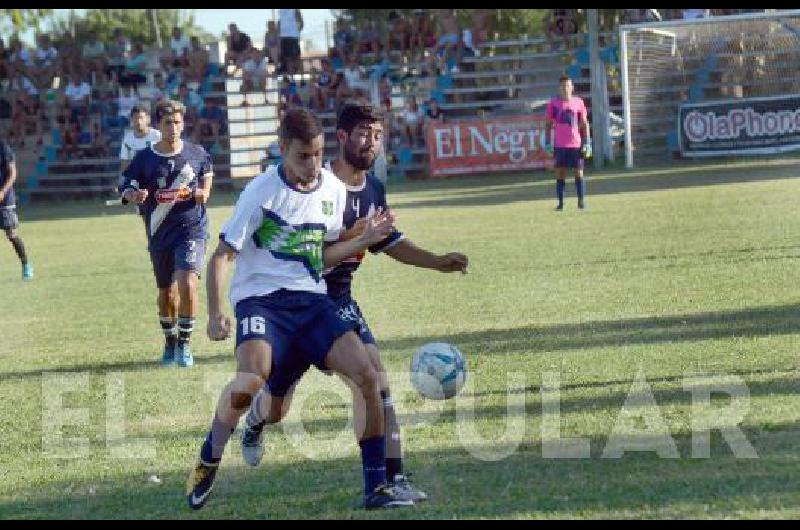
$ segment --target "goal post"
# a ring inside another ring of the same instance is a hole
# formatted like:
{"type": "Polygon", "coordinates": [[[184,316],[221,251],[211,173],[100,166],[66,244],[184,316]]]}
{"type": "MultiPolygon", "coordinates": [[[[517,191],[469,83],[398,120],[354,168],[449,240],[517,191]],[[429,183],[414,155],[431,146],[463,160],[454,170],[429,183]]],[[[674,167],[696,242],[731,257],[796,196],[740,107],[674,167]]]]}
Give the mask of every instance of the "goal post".
{"type": "Polygon", "coordinates": [[[800,94],[800,77],[796,73],[800,68],[800,10],[783,10],[776,12],[725,16],[688,20],[675,20],[621,25],[619,30],[620,62],[624,127],[625,163],[627,168],[654,160],[668,160],[674,153],[683,151],[679,114],[681,109],[696,103],[746,101],[750,98],[772,98],[800,94]]]}

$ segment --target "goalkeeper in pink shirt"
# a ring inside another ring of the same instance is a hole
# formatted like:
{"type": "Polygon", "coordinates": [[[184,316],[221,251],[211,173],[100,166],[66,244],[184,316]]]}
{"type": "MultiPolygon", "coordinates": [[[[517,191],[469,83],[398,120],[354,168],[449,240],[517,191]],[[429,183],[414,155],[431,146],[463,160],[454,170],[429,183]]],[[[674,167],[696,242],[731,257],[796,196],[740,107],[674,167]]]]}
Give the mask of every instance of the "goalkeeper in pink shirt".
{"type": "Polygon", "coordinates": [[[554,165],[556,173],[557,184],[556,188],[558,202],[556,210],[563,211],[563,204],[566,174],[569,168],[574,169],[575,181],[579,209],[585,209],[583,175],[584,159],[591,157],[591,140],[587,115],[587,110],[581,97],[572,96],[573,86],[572,80],[567,76],[561,76],[560,81],[559,95],[551,99],[546,108],[546,150],[554,155],[554,165]]]}

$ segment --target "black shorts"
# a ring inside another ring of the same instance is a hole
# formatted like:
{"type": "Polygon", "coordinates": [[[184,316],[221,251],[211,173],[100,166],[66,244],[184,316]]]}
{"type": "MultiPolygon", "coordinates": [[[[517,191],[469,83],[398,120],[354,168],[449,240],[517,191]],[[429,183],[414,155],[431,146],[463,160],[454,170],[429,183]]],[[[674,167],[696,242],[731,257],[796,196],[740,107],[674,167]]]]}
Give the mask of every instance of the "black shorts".
{"type": "Polygon", "coordinates": [[[17,215],[15,206],[6,206],[4,207],[0,207],[0,229],[4,230],[15,229],[18,227],[19,223],[17,215]]]}
{"type": "Polygon", "coordinates": [[[299,39],[295,38],[284,38],[286,37],[280,39],[281,53],[281,58],[285,60],[286,59],[292,59],[300,57],[301,53],[299,43],[299,39]]]}

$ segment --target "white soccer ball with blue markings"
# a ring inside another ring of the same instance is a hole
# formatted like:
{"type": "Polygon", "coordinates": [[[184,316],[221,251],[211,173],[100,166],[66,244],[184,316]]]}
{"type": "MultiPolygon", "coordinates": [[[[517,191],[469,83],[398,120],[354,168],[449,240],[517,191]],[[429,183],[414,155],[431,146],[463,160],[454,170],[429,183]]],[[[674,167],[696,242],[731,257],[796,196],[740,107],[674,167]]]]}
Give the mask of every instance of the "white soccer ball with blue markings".
{"type": "Polygon", "coordinates": [[[454,397],[464,385],[467,373],[465,360],[458,348],[450,343],[427,343],[416,351],[411,360],[411,381],[415,389],[423,396],[429,399],[436,400],[448,399],[454,397]]]}

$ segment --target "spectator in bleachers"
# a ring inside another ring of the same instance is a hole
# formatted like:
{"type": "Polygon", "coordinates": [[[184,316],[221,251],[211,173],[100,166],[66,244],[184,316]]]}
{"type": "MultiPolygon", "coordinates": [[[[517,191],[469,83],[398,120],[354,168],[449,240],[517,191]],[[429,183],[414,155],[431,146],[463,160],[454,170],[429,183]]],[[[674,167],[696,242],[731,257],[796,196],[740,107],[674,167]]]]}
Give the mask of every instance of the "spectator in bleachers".
{"type": "Polygon", "coordinates": [[[315,76],[311,85],[312,101],[317,111],[323,112],[327,110],[333,110],[336,106],[336,96],[340,86],[343,82],[343,74],[334,70],[330,61],[327,57],[321,60],[322,66],[322,71],[315,76]]]}
{"type": "Polygon", "coordinates": [[[200,110],[198,121],[193,134],[193,142],[201,144],[209,153],[221,147],[221,136],[227,133],[226,123],[226,118],[224,110],[217,105],[213,98],[205,98],[204,107],[200,110]]]}
{"type": "Polygon", "coordinates": [[[90,113],[89,118],[88,127],[82,131],[82,136],[78,140],[84,140],[80,143],[84,144],[84,153],[87,158],[101,158],[109,156],[110,139],[107,138],[102,129],[102,116],[98,113],[90,113]]]}
{"type": "Polygon", "coordinates": [[[354,53],[349,58],[347,65],[343,71],[345,83],[346,94],[343,94],[344,98],[349,97],[367,97],[369,93],[369,86],[366,77],[366,73],[363,67],[358,63],[358,59],[354,53]]]}
{"type": "Polygon", "coordinates": [[[59,158],[63,160],[67,160],[76,158],[78,153],[78,145],[80,132],[80,119],[72,114],[67,107],[62,107],[56,119],[60,131],[61,145],[58,151],[59,158]]]}
{"type": "Polygon", "coordinates": [[[457,18],[455,9],[438,9],[437,14],[440,30],[436,46],[434,51],[436,55],[440,57],[442,71],[447,71],[448,57],[452,56],[454,60],[454,65],[451,69],[452,72],[458,72],[458,65],[460,64],[463,51],[463,45],[460,26],[457,18]]]}
{"type": "Polygon", "coordinates": [[[84,43],[82,50],[82,56],[84,63],[90,70],[93,74],[93,77],[96,83],[104,73],[107,66],[105,56],[105,46],[103,42],[98,40],[96,30],[89,33],[88,41],[84,43]]]}
{"type": "Polygon", "coordinates": [[[21,74],[30,79],[34,65],[32,55],[22,44],[18,38],[13,38],[10,43],[9,56],[9,66],[11,70],[11,77],[13,78],[17,73],[21,74]]]}
{"type": "Polygon", "coordinates": [[[57,70],[57,65],[58,53],[55,47],[53,47],[48,34],[42,34],[37,38],[38,46],[34,54],[34,69],[32,73],[32,79],[39,89],[50,89],[57,70]]]}
{"type": "Polygon", "coordinates": [[[57,50],[58,58],[56,62],[56,71],[53,77],[62,77],[63,74],[76,68],[87,69],[83,63],[81,49],[78,45],[76,39],[68,32],[62,36],[56,46],[57,50]]]}
{"type": "Polygon", "coordinates": [[[10,89],[15,94],[12,105],[12,122],[15,126],[10,129],[10,139],[17,148],[25,148],[25,140],[29,133],[36,135],[36,147],[43,145],[43,125],[46,118],[39,96],[39,91],[28,78],[23,75],[19,74],[11,81],[10,89]]]}
{"type": "Polygon", "coordinates": [[[227,50],[225,56],[225,62],[226,68],[230,65],[234,65],[233,74],[240,68],[243,57],[252,46],[252,42],[249,36],[239,30],[236,24],[232,23],[229,26],[229,35],[227,39],[227,50]]]}
{"type": "Polygon", "coordinates": [[[153,103],[157,102],[162,99],[168,99],[172,98],[163,73],[160,71],[154,72],[154,81],[150,96],[153,103]]]}
{"type": "Polygon", "coordinates": [[[300,9],[280,9],[278,28],[280,39],[280,46],[281,64],[279,71],[288,73],[290,75],[297,73],[303,73],[303,68],[299,40],[304,24],[300,9]]]}
{"type": "Polygon", "coordinates": [[[68,81],[64,89],[65,102],[72,116],[79,118],[88,116],[92,91],[89,83],[82,79],[79,73],[73,70],[67,75],[68,81]]]}
{"type": "Polygon", "coordinates": [[[190,90],[186,82],[182,82],[179,87],[177,100],[185,106],[186,110],[184,118],[184,133],[187,135],[193,135],[196,126],[200,111],[204,105],[203,98],[194,90],[190,90]]]}
{"type": "Polygon", "coordinates": [[[413,20],[411,24],[410,53],[416,63],[423,61],[425,49],[435,47],[436,43],[436,33],[432,22],[428,10],[424,9],[415,9],[413,13],[413,20]]]}
{"type": "Polygon", "coordinates": [[[568,49],[571,36],[578,33],[578,25],[575,12],[571,9],[552,9],[545,19],[546,35],[551,44],[553,50],[558,49],[557,39],[563,39],[563,48],[568,49]]]}
{"type": "Polygon", "coordinates": [[[334,44],[339,58],[345,65],[353,51],[354,38],[348,21],[342,18],[338,18],[335,23],[336,27],[336,30],[334,34],[334,44]]]}
{"type": "Polygon", "coordinates": [[[118,121],[126,128],[129,124],[129,119],[130,113],[134,106],[138,103],[139,99],[135,93],[132,85],[120,85],[117,100],[117,115],[119,119],[118,121]]]}
{"type": "Polygon", "coordinates": [[[242,69],[243,81],[241,87],[241,93],[260,91],[266,90],[266,81],[268,74],[268,60],[265,54],[256,48],[251,46],[250,50],[243,56],[242,69]]]}
{"type": "Polygon", "coordinates": [[[477,51],[482,43],[488,41],[494,28],[494,20],[495,10],[491,9],[475,9],[472,13],[472,26],[471,30],[472,36],[472,42],[476,51],[475,55],[480,55],[477,51]]]}
{"type": "Polygon", "coordinates": [[[374,20],[362,20],[358,34],[357,51],[359,55],[371,53],[377,55],[380,49],[380,41],[378,32],[374,20]]]}
{"type": "Polygon", "coordinates": [[[190,40],[183,34],[181,29],[177,26],[172,29],[172,36],[170,40],[170,46],[169,55],[165,58],[168,65],[174,68],[186,68],[189,66],[188,53],[192,46],[190,40]]]}
{"type": "Polygon", "coordinates": [[[393,9],[389,11],[388,18],[389,27],[386,33],[384,48],[390,52],[395,49],[400,51],[401,56],[405,56],[410,44],[412,30],[411,25],[405,18],[401,12],[393,9]]]}
{"type": "Polygon", "coordinates": [[[281,119],[287,110],[297,106],[302,106],[302,100],[301,100],[297,90],[297,83],[292,79],[285,75],[280,82],[279,95],[279,99],[277,109],[279,120],[281,119]]]}
{"type": "Polygon", "coordinates": [[[424,116],[416,101],[416,97],[412,95],[407,98],[405,107],[402,116],[403,129],[407,139],[409,147],[413,147],[420,143],[424,144],[424,131],[423,127],[424,123],[424,116]]]}
{"type": "Polygon", "coordinates": [[[438,123],[443,123],[445,120],[444,114],[442,110],[439,106],[438,100],[432,97],[427,103],[427,107],[424,113],[424,131],[423,140],[426,141],[429,136],[429,131],[432,126],[438,123]]]}
{"type": "Polygon", "coordinates": [[[267,30],[265,34],[264,46],[263,50],[265,51],[270,62],[274,65],[274,69],[277,70],[280,63],[280,37],[277,24],[275,20],[269,20],[267,23],[267,30]]]}
{"type": "Polygon", "coordinates": [[[121,86],[133,86],[135,92],[138,95],[139,86],[146,83],[147,79],[145,74],[147,63],[147,57],[141,44],[138,43],[134,45],[132,55],[125,61],[125,68],[120,75],[119,82],[121,86]]]}
{"type": "Polygon", "coordinates": [[[196,35],[191,38],[191,46],[187,52],[188,64],[185,74],[187,81],[191,82],[202,83],[205,78],[209,62],[209,56],[208,52],[200,42],[196,35]]]}
{"type": "Polygon", "coordinates": [[[391,79],[387,71],[382,75],[378,84],[378,94],[380,107],[386,111],[384,112],[390,112],[392,104],[392,93],[393,87],[391,79]]]}
{"type": "MultiPolygon", "coordinates": [[[[112,40],[106,48],[106,53],[107,57],[106,64],[106,74],[113,80],[118,81],[125,69],[127,58],[131,48],[129,40],[125,36],[120,28],[114,30],[112,40]]],[[[124,116],[127,118],[127,114],[124,116]]]]}

